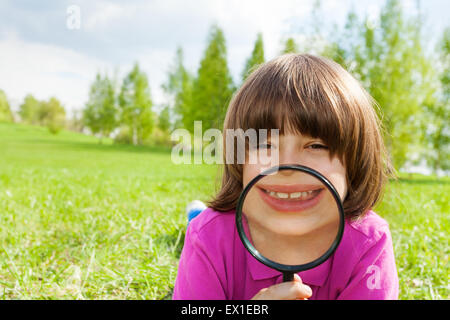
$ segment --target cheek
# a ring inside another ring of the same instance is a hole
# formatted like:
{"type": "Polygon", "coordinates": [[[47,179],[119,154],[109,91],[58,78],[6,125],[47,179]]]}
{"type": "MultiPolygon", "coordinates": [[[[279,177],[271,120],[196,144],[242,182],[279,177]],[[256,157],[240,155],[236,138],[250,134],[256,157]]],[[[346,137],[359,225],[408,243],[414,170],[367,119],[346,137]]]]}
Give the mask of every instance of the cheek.
{"type": "Polygon", "coordinates": [[[333,159],[332,164],[328,173],[326,176],[327,176],[338,192],[342,200],[344,200],[347,194],[348,187],[347,184],[346,169],[338,159],[333,159]]]}
{"type": "Polygon", "coordinates": [[[333,185],[339,194],[342,200],[345,199],[347,192],[347,184],[346,169],[339,159],[335,157],[331,160],[327,157],[323,157],[323,158],[311,165],[311,167],[326,177],[333,185]]]}
{"type": "Polygon", "coordinates": [[[331,176],[330,180],[338,192],[343,202],[347,194],[347,185],[345,175],[335,174],[331,176]]]}
{"type": "Polygon", "coordinates": [[[263,170],[261,166],[257,165],[249,164],[244,164],[243,167],[243,187],[244,187],[254,178],[259,175],[262,171],[263,170]]]}

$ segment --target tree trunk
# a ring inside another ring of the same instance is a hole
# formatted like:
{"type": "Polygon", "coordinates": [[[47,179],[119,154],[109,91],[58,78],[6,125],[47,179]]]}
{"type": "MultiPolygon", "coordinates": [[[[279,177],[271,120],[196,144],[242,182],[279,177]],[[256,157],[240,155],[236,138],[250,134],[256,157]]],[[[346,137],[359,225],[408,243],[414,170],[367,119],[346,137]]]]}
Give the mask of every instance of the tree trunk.
{"type": "Polygon", "coordinates": [[[133,127],[133,145],[137,145],[138,143],[137,128],[135,127],[133,127]]]}

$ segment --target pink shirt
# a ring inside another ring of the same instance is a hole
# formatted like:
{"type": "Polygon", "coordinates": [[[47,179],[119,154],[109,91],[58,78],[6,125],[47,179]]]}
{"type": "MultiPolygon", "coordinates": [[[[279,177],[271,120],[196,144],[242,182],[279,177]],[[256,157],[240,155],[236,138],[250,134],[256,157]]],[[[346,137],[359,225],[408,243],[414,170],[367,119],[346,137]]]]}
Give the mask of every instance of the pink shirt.
{"type": "MultiPolygon", "coordinates": [[[[262,289],[283,281],[282,274],[260,263],[245,249],[238,235],[235,223],[235,211],[221,213],[208,208],[190,222],[186,235],[173,294],[173,299],[183,299],[204,300],[208,299],[223,300],[249,300],[262,289]]],[[[339,246],[335,252],[327,261],[313,269],[298,273],[303,282],[311,287],[313,293],[311,299],[398,299],[398,279],[394,256],[391,236],[387,222],[372,211],[368,211],[366,215],[355,222],[346,222],[343,237],[339,246]]]]}

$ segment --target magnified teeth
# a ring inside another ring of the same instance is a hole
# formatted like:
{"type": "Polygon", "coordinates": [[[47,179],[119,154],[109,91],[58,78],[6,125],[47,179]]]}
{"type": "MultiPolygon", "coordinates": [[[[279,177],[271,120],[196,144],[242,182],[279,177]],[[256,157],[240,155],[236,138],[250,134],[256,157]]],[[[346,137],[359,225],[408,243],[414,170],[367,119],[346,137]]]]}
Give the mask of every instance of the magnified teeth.
{"type": "Polygon", "coordinates": [[[276,193],[279,198],[285,199],[289,197],[289,194],[288,193],[284,193],[278,192],[276,193]]]}
{"type": "Polygon", "coordinates": [[[275,198],[284,199],[291,199],[304,200],[308,199],[312,197],[314,191],[313,190],[301,192],[286,193],[282,192],[277,192],[273,191],[265,190],[266,193],[275,198]]]}

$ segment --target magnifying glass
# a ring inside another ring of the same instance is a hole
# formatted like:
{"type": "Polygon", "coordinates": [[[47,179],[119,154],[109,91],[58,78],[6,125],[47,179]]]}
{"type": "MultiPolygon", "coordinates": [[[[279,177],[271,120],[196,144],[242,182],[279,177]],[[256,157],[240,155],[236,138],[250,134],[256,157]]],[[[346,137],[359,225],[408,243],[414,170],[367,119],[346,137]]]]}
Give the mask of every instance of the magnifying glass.
{"type": "Polygon", "coordinates": [[[283,281],[292,281],[295,273],[311,269],[325,262],[334,252],[340,243],[344,229],[344,211],[342,202],[338,192],[329,180],[317,171],[308,167],[297,165],[284,165],[273,167],[263,172],[251,180],[242,192],[238,200],[236,211],[236,224],[239,236],[244,246],[252,256],[265,265],[283,273],[283,281]]]}

